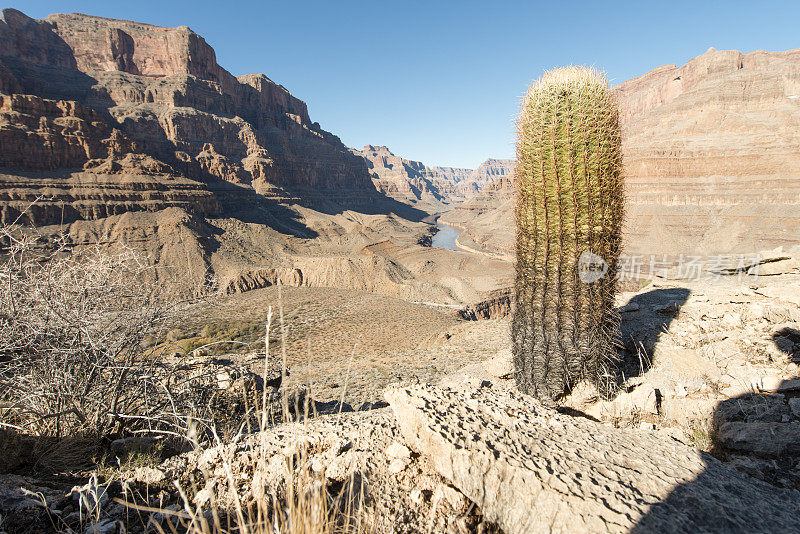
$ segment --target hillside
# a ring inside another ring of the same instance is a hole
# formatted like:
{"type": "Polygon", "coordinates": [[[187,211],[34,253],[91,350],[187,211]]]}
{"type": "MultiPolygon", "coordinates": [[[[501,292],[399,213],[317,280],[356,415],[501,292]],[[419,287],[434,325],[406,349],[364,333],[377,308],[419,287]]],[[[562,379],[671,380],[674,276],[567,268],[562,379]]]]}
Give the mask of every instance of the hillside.
{"type": "Polygon", "coordinates": [[[363,198],[374,191],[362,160],[352,155],[338,138],[311,121],[306,104],[260,73],[236,77],[217,64],[214,50],[188,27],[168,28],[78,14],[54,14],[39,22],[14,9],[4,9],[0,26],[0,91],[16,95],[3,101],[0,111],[0,161],[6,193],[2,207],[12,213],[47,187],[57,189],[57,197],[36,207],[38,223],[60,221],[60,207],[67,203],[66,219],[93,218],[138,209],[151,210],[178,205],[199,213],[217,213],[225,196],[254,193],[283,196],[275,187],[297,188],[304,197],[335,190],[338,197],[363,198]]]}
{"type": "Polygon", "coordinates": [[[368,145],[359,151],[352,152],[364,158],[375,186],[379,191],[399,201],[417,206],[433,212],[446,210],[474,195],[499,180],[501,181],[510,175],[513,164],[511,160],[488,159],[475,169],[434,166],[429,166],[421,162],[406,159],[395,155],[385,146],[368,145]]]}

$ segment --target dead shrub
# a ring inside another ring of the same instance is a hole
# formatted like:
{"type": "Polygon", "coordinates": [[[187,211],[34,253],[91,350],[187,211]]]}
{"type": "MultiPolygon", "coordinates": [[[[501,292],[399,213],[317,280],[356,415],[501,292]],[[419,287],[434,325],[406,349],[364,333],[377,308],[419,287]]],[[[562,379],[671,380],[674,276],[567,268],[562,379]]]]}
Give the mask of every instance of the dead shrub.
{"type": "Polygon", "coordinates": [[[9,225],[0,229],[0,400],[0,426],[28,434],[56,437],[83,435],[107,435],[133,431],[183,429],[187,399],[177,399],[168,386],[169,369],[160,353],[153,349],[147,349],[149,336],[164,328],[178,308],[148,276],[149,267],[132,251],[125,249],[115,252],[96,246],[77,252],[72,250],[66,237],[56,237],[47,242],[32,230],[9,225]]]}

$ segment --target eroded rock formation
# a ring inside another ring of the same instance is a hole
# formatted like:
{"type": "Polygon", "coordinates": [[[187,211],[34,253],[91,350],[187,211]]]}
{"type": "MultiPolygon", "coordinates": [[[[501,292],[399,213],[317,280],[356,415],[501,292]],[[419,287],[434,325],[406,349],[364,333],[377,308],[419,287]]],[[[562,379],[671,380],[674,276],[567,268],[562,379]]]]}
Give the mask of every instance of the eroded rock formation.
{"type": "MultiPolygon", "coordinates": [[[[214,50],[188,27],[168,28],[78,14],[54,15],[37,21],[14,9],[4,9],[0,23],[0,92],[5,93],[0,106],[0,170],[14,178],[15,200],[37,198],[49,187],[70,188],[70,181],[80,181],[85,189],[94,181],[127,191],[124,204],[102,185],[81,197],[82,206],[63,194],[60,200],[69,217],[99,217],[131,209],[153,209],[147,194],[139,195],[140,206],[135,191],[160,189],[167,205],[179,205],[201,213],[220,211],[208,190],[232,190],[221,184],[232,183],[242,189],[272,195],[276,186],[305,190],[310,196],[328,190],[351,193],[356,198],[375,193],[363,160],[349,152],[339,139],[310,121],[306,104],[260,73],[235,77],[217,64],[214,50]],[[130,185],[141,182],[140,176],[157,176],[160,187],[130,185]],[[175,186],[166,177],[179,178],[188,185],[175,186]]],[[[38,224],[57,220],[39,217],[38,224]]]]}
{"type": "Polygon", "coordinates": [[[441,210],[446,204],[456,204],[463,201],[487,187],[497,187],[496,183],[505,183],[513,173],[513,160],[488,159],[476,169],[435,166],[428,166],[418,161],[408,160],[394,154],[385,146],[368,145],[359,151],[352,151],[365,159],[374,183],[377,189],[403,202],[424,204],[431,208],[441,210]]]}
{"type": "Polygon", "coordinates": [[[745,529],[765,532],[799,528],[798,518],[791,511],[798,496],[796,491],[782,490],[742,474],[714,458],[680,442],[654,432],[616,429],[582,418],[566,416],[543,407],[529,397],[517,394],[501,394],[486,386],[472,391],[422,386],[390,389],[384,393],[394,412],[406,445],[430,459],[435,469],[480,508],[488,520],[498,523],[505,532],[726,532],[745,529]]]}
{"type": "Polygon", "coordinates": [[[661,252],[653,249],[665,245],[674,249],[662,251],[698,253],[744,252],[797,243],[800,232],[800,113],[800,50],[742,53],[734,50],[718,51],[713,48],[679,68],[673,65],[660,67],[640,77],[624,82],[615,89],[620,101],[624,131],[625,168],[629,202],[628,240],[630,252],[661,252]]]}
{"type": "Polygon", "coordinates": [[[471,173],[470,169],[443,167],[427,167],[423,162],[408,160],[395,155],[385,146],[368,145],[359,151],[353,150],[354,154],[361,156],[365,160],[374,184],[378,190],[400,201],[414,204],[418,203],[440,209],[445,204],[465,199],[464,185],[471,173]]]}

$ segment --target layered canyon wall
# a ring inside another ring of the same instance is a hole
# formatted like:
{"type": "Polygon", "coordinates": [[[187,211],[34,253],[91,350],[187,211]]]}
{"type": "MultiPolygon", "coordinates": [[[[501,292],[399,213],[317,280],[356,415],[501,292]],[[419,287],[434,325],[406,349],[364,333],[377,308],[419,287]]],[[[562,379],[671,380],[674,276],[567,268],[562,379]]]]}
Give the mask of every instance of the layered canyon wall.
{"type": "Polygon", "coordinates": [[[277,188],[291,188],[312,196],[335,190],[337,196],[372,197],[376,193],[363,159],[354,155],[335,137],[310,120],[306,104],[261,73],[235,77],[217,64],[214,50],[188,27],[168,28],[79,14],[51,15],[42,21],[33,19],[14,9],[4,9],[0,21],[0,93],[4,94],[0,111],[0,183],[9,198],[2,199],[5,219],[11,218],[21,205],[44,195],[33,211],[38,224],[53,222],[58,206],[67,217],[98,217],[130,209],[158,209],[169,206],[182,206],[204,214],[220,212],[219,197],[250,191],[273,196],[277,188]],[[57,190],[55,195],[42,194],[51,187],[57,190]]]}
{"type": "Polygon", "coordinates": [[[475,169],[438,166],[428,166],[421,162],[406,159],[395,155],[385,146],[368,145],[361,149],[352,152],[364,158],[375,186],[380,191],[402,202],[421,205],[432,211],[441,211],[455,206],[486,188],[494,187],[508,180],[513,173],[513,160],[488,159],[475,169]]]}
{"type": "Polygon", "coordinates": [[[707,254],[756,251],[800,242],[800,50],[744,53],[711,49],[679,68],[673,65],[658,68],[643,76],[627,81],[615,88],[621,106],[628,201],[628,223],[626,229],[629,253],[652,252],[707,254]]]}
{"type": "MultiPolygon", "coordinates": [[[[747,253],[800,243],[800,50],[744,53],[711,49],[681,67],[667,65],[614,87],[621,107],[627,198],[627,220],[625,230],[625,252],[632,255],[653,254],[709,256],[732,253],[747,253]]],[[[471,241],[486,251],[513,258],[513,186],[509,180],[501,180],[447,214],[444,221],[467,228],[461,241],[471,241]]]]}

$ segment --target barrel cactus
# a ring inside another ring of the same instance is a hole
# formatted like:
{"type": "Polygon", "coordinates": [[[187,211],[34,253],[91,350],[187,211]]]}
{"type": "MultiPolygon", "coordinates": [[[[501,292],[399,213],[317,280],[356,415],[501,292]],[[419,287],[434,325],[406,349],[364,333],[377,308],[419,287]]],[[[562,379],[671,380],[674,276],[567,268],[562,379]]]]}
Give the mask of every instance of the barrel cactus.
{"type": "Polygon", "coordinates": [[[516,183],[516,270],[515,307],[512,323],[513,354],[516,383],[520,390],[552,405],[580,380],[589,379],[600,387],[607,386],[608,365],[615,355],[615,339],[618,322],[614,298],[624,214],[624,201],[620,126],[618,106],[604,75],[593,68],[567,67],[547,72],[530,86],[523,100],[518,125],[516,183]]]}

